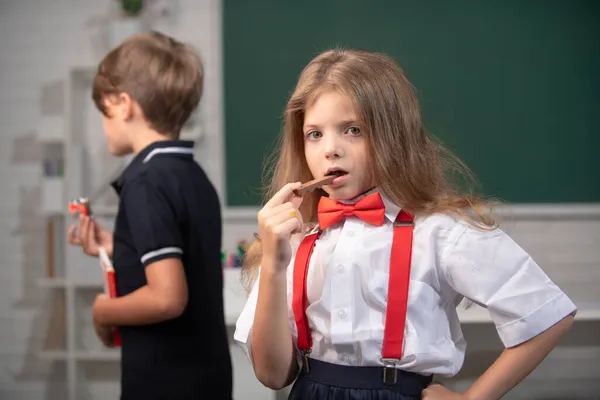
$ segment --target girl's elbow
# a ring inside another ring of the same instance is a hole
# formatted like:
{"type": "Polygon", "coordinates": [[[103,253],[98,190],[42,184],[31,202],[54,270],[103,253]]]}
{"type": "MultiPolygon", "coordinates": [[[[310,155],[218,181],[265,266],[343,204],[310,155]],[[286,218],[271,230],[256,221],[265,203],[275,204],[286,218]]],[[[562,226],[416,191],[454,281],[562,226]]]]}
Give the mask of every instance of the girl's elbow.
{"type": "Polygon", "coordinates": [[[256,370],[255,373],[257,378],[261,384],[270,389],[275,390],[280,390],[287,386],[287,377],[281,377],[276,373],[267,372],[256,370]]]}
{"type": "Polygon", "coordinates": [[[255,364],[254,367],[255,374],[260,383],[266,387],[273,390],[280,390],[288,386],[291,382],[291,374],[288,367],[287,371],[286,368],[262,368],[255,364]]]}
{"type": "Polygon", "coordinates": [[[255,345],[256,335],[251,335],[251,356],[252,364],[256,378],[261,384],[270,389],[275,390],[281,390],[293,382],[298,370],[298,365],[296,361],[294,344],[290,343],[291,349],[290,358],[282,358],[281,348],[274,353],[272,349],[259,346],[255,345]]]}

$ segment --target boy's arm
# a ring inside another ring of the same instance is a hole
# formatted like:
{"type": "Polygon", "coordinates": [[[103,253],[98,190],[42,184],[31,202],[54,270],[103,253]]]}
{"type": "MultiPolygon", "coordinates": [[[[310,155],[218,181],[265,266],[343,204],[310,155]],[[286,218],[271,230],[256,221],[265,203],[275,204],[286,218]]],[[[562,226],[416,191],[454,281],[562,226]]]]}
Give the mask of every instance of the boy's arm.
{"type": "Polygon", "coordinates": [[[125,296],[112,299],[107,297],[99,297],[94,306],[94,318],[99,324],[111,326],[126,325],[142,325],[156,323],[175,318],[182,314],[187,304],[188,298],[187,284],[181,260],[176,258],[167,258],[149,264],[145,270],[148,284],[125,296]]]}
{"type": "MultiPolygon", "coordinates": [[[[154,176],[151,180],[145,174],[128,183],[121,194],[121,203],[135,250],[139,259],[139,268],[143,269],[147,284],[124,296],[112,299],[99,296],[94,307],[94,316],[98,323],[111,326],[118,325],[135,325],[156,323],[177,317],[183,313],[188,301],[188,288],[182,259],[185,248],[182,237],[182,228],[176,212],[183,207],[177,203],[178,199],[169,192],[174,189],[161,186],[159,177],[154,176]]],[[[119,269],[116,265],[116,279],[119,280],[119,269]]]]}

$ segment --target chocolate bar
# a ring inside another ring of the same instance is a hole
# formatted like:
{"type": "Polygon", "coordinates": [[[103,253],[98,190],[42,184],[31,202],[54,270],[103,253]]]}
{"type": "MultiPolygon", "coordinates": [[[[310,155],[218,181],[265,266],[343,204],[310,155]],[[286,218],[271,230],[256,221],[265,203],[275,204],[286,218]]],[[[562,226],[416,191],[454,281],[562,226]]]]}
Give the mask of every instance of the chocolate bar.
{"type": "Polygon", "coordinates": [[[337,176],[334,175],[330,176],[326,176],[322,178],[312,180],[303,184],[299,189],[292,191],[297,196],[302,196],[306,193],[314,190],[323,186],[331,183],[337,176]]]}

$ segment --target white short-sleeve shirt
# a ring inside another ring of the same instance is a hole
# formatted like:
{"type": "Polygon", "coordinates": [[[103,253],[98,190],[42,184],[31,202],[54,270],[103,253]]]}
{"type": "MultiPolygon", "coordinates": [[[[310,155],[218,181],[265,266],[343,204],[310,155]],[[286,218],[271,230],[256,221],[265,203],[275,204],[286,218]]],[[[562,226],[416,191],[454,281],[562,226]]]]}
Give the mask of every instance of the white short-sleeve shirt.
{"type": "MultiPolygon", "coordinates": [[[[463,296],[487,308],[506,347],[512,347],[528,340],[541,333],[568,315],[576,312],[576,306],[548,277],[529,255],[501,229],[490,231],[475,228],[465,221],[442,214],[416,218],[414,230],[411,270],[403,352],[398,368],[416,373],[452,376],[462,368],[466,347],[456,309],[463,296]]],[[[311,358],[342,365],[363,366],[384,365],[380,362],[384,328],[393,225],[400,208],[382,196],[387,211],[383,226],[373,226],[353,216],[323,231],[317,241],[310,261],[307,282],[308,307],[306,311],[313,339],[311,358]]],[[[250,357],[250,338],[259,287],[257,279],[237,323],[234,337],[250,357]]],[[[292,259],[287,270],[287,290],[290,327],[295,340],[297,332],[292,310],[293,268],[295,251],[301,238],[294,238],[292,259]]]]}

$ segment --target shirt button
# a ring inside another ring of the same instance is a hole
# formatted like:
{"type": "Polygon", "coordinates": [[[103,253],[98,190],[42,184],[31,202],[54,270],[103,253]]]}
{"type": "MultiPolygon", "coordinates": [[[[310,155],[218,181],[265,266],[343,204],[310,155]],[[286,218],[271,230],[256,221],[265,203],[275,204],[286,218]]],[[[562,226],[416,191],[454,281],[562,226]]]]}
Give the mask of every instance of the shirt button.
{"type": "Polygon", "coordinates": [[[342,361],[349,364],[350,362],[350,356],[348,354],[344,354],[342,358],[344,360],[342,361]]]}
{"type": "Polygon", "coordinates": [[[337,272],[340,273],[344,272],[344,266],[342,265],[338,265],[337,268],[337,272]]]}
{"type": "Polygon", "coordinates": [[[340,310],[339,312],[338,310],[338,315],[341,319],[345,319],[346,317],[346,312],[344,310],[340,310]]]}
{"type": "Polygon", "coordinates": [[[354,235],[354,231],[348,231],[347,234],[349,237],[353,237],[354,235]]]}

